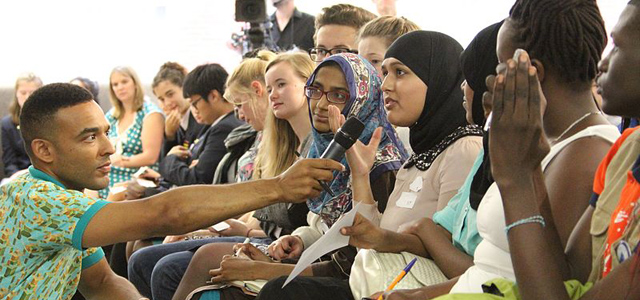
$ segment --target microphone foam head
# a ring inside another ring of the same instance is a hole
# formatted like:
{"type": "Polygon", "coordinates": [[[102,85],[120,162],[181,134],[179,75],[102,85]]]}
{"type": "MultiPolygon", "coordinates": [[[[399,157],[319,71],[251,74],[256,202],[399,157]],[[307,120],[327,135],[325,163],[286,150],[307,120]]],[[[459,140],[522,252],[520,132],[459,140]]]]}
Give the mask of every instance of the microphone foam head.
{"type": "Polygon", "coordinates": [[[345,124],[339,129],[334,138],[334,140],[347,150],[353,145],[363,132],[365,126],[360,120],[355,117],[351,117],[346,120],[345,124]]]}

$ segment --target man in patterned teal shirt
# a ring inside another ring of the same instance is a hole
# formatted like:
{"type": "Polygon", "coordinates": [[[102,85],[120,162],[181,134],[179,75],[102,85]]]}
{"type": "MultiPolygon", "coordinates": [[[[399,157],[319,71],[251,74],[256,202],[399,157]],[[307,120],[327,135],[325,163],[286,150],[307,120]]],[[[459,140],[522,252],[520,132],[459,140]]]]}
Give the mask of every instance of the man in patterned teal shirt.
{"type": "Polygon", "coordinates": [[[301,202],[320,193],[321,188],[317,180],[331,180],[333,170],[342,170],[341,164],[328,160],[307,160],[299,162],[279,177],[240,184],[217,186],[195,186],[179,188],[142,200],[113,203],[91,198],[81,193],[85,189],[98,190],[108,186],[110,166],[109,157],[115,151],[107,137],[109,126],[101,109],[88,91],[70,84],[51,84],[38,89],[25,103],[20,116],[21,130],[32,165],[28,172],[0,189],[0,299],[70,299],[77,287],[87,299],[138,299],[140,295],[131,284],[111,271],[99,246],[163,235],[179,234],[206,227],[233,216],[278,202],[301,202]]]}

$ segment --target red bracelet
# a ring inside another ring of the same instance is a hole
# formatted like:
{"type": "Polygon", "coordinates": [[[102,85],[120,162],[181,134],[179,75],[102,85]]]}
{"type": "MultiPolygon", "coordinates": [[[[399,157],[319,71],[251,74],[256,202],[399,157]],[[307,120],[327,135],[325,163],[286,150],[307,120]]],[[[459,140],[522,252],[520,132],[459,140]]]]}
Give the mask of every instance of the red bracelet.
{"type": "Polygon", "coordinates": [[[254,229],[249,228],[245,235],[247,237],[249,237],[250,232],[254,229]]]}

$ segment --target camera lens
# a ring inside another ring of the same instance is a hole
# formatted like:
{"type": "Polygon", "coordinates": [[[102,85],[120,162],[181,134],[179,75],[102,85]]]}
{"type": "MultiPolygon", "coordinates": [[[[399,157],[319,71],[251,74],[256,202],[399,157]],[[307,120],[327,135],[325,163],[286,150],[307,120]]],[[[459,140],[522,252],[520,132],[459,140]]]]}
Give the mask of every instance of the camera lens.
{"type": "Polygon", "coordinates": [[[246,17],[252,19],[257,18],[257,16],[260,12],[260,8],[253,3],[248,3],[245,8],[246,17]]]}

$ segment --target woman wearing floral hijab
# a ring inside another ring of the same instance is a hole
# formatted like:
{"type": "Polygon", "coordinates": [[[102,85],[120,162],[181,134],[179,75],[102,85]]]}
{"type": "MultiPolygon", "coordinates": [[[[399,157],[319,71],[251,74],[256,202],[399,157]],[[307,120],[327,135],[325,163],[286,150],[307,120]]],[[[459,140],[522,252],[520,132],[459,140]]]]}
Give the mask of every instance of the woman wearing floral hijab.
{"type": "MultiPolygon", "coordinates": [[[[385,210],[390,191],[395,181],[395,173],[406,159],[407,155],[392,125],[388,122],[383,104],[380,79],[372,71],[370,64],[357,55],[349,54],[331,56],[320,64],[307,82],[306,92],[310,103],[317,102],[316,109],[310,111],[313,127],[312,131],[313,141],[309,155],[310,158],[320,157],[334,137],[328,126],[328,106],[332,105],[341,110],[341,114],[347,118],[355,117],[365,124],[365,128],[359,139],[363,144],[368,144],[376,128],[383,127],[382,135],[374,163],[368,170],[368,175],[371,185],[377,187],[385,187],[373,191],[374,199],[378,204],[378,209],[381,213],[385,210]],[[321,94],[322,89],[327,90],[327,81],[333,79],[337,84],[333,87],[337,91],[347,92],[348,97],[341,103],[321,94]],[[338,76],[319,78],[319,75],[334,75],[329,72],[333,72],[338,76]],[[339,73],[345,74],[340,79],[339,73]],[[347,86],[340,87],[341,83],[347,86]]],[[[342,161],[347,170],[336,175],[330,186],[335,196],[331,196],[326,192],[313,199],[309,199],[307,203],[311,212],[320,215],[324,223],[330,226],[346,211],[350,209],[352,196],[349,181],[351,171],[344,157],[342,161]]]]}

